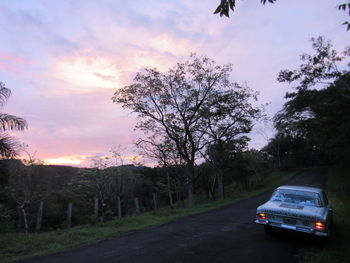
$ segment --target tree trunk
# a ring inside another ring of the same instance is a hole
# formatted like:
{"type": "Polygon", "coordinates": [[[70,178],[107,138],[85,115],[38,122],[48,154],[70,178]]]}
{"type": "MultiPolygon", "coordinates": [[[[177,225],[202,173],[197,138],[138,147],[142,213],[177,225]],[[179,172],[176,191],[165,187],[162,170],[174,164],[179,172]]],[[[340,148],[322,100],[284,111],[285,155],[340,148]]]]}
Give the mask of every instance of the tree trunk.
{"type": "Polygon", "coordinates": [[[190,208],[191,208],[195,207],[195,203],[194,188],[194,167],[192,165],[187,168],[188,190],[188,204],[190,208]]]}
{"type": "Polygon", "coordinates": [[[68,204],[67,215],[67,228],[71,228],[71,224],[72,212],[73,205],[70,201],[68,204]]]}
{"type": "Polygon", "coordinates": [[[153,201],[154,209],[155,211],[158,207],[157,206],[157,202],[156,195],[153,191],[153,201]]]}
{"type": "Polygon", "coordinates": [[[136,214],[139,214],[140,213],[139,200],[136,196],[134,200],[135,204],[135,208],[136,214]]]}
{"type": "Polygon", "coordinates": [[[217,171],[217,175],[218,191],[218,196],[219,200],[223,200],[224,198],[224,185],[223,174],[222,169],[218,169],[217,171]]]}
{"type": "Polygon", "coordinates": [[[119,195],[118,197],[117,195],[117,202],[118,216],[120,219],[122,216],[121,201],[120,196],[119,195]]]}
{"type": "Polygon", "coordinates": [[[43,201],[40,201],[39,206],[37,217],[35,232],[37,233],[40,232],[42,226],[42,222],[43,206],[43,201]]]}
{"type": "Polygon", "coordinates": [[[98,209],[99,211],[99,202],[98,198],[95,198],[94,201],[94,215],[96,224],[98,221],[98,217],[99,213],[98,209]]]}
{"type": "Polygon", "coordinates": [[[181,208],[185,207],[184,206],[184,201],[183,192],[181,188],[181,183],[179,179],[180,178],[176,178],[175,183],[176,202],[178,207],[181,208]]]}
{"type": "Polygon", "coordinates": [[[214,192],[215,190],[211,188],[213,187],[209,187],[209,193],[207,194],[209,194],[211,199],[214,201],[216,201],[215,193],[214,192]]]}
{"type": "Polygon", "coordinates": [[[28,233],[28,226],[27,215],[24,207],[22,205],[21,210],[22,214],[24,223],[25,233],[28,233]]]}
{"type": "Polygon", "coordinates": [[[107,208],[106,205],[104,197],[103,199],[102,197],[100,201],[101,205],[101,207],[100,211],[101,209],[100,216],[101,214],[100,218],[100,222],[104,222],[105,214],[107,208]]]}
{"type": "Polygon", "coordinates": [[[173,201],[171,188],[170,177],[168,171],[166,172],[167,174],[167,183],[168,189],[169,203],[172,208],[173,205],[173,201]]]}

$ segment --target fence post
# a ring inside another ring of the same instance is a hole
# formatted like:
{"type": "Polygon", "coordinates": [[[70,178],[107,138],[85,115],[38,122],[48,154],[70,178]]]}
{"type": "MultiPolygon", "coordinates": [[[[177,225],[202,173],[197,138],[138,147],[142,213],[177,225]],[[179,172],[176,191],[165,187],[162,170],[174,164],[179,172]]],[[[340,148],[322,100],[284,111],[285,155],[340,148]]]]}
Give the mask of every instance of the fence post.
{"type": "Polygon", "coordinates": [[[43,201],[40,201],[39,206],[37,217],[36,227],[35,231],[36,233],[40,232],[42,224],[42,220],[43,208],[43,201]]]}
{"type": "Polygon", "coordinates": [[[98,219],[99,202],[98,198],[95,198],[94,201],[94,215],[96,223],[97,223],[98,219]]]}
{"type": "Polygon", "coordinates": [[[70,202],[68,203],[67,216],[67,228],[71,228],[71,224],[72,212],[73,205],[72,202],[70,202]]]}
{"type": "Polygon", "coordinates": [[[157,208],[157,202],[156,197],[156,193],[153,192],[153,201],[155,211],[157,208]]]}
{"type": "Polygon", "coordinates": [[[136,196],[134,200],[135,204],[135,209],[137,214],[139,214],[140,213],[139,200],[136,196]]]}
{"type": "Polygon", "coordinates": [[[170,177],[168,173],[167,175],[167,181],[168,189],[169,203],[172,208],[173,205],[173,201],[171,188],[170,177]]]}
{"type": "Polygon", "coordinates": [[[117,203],[118,213],[118,217],[121,218],[122,216],[121,203],[120,196],[117,196],[117,203]]]}

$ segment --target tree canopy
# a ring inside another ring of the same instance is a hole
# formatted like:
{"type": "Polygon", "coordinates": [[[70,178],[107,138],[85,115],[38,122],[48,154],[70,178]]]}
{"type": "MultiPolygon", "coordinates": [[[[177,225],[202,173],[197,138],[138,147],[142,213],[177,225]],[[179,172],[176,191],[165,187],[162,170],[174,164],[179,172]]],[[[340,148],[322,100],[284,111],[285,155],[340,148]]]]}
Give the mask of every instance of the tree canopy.
{"type": "Polygon", "coordinates": [[[306,163],[311,164],[316,161],[321,163],[348,164],[350,153],[350,87],[350,74],[348,69],[349,65],[343,64],[350,54],[348,48],[343,52],[338,52],[332,49],[331,43],[320,37],[316,39],[312,38],[312,45],[315,51],[314,55],[305,54],[301,56],[301,64],[297,70],[282,70],[279,74],[278,81],[293,84],[294,92],[290,92],[286,94],[287,101],[282,109],[274,116],[274,123],[278,133],[270,142],[266,149],[276,156],[294,158],[299,159],[300,163],[306,163]]]}
{"type": "Polygon", "coordinates": [[[146,69],[142,72],[138,72],[134,79],[134,84],[117,90],[112,100],[121,104],[125,108],[137,114],[138,118],[137,128],[149,135],[148,140],[154,142],[154,136],[165,137],[174,143],[177,153],[186,164],[189,184],[189,203],[194,202],[193,196],[193,188],[194,166],[196,161],[210,144],[215,143],[219,140],[236,139],[250,131],[252,127],[252,121],[260,114],[260,109],[252,106],[251,102],[256,100],[256,95],[246,87],[230,81],[229,77],[232,70],[232,65],[219,66],[212,60],[207,57],[199,57],[192,53],[189,61],[179,63],[167,72],[163,74],[156,69],[146,69]]]}

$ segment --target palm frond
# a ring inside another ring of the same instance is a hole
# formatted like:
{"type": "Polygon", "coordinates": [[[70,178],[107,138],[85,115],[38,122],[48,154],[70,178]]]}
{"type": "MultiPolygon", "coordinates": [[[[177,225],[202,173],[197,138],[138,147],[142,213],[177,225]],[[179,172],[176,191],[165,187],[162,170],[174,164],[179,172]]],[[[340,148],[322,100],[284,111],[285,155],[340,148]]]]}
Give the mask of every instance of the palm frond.
{"type": "Polygon", "coordinates": [[[0,82],[0,107],[2,107],[6,102],[10,96],[11,94],[11,90],[5,87],[5,84],[2,82],[0,82]]]}
{"type": "Polygon", "coordinates": [[[6,135],[2,135],[1,137],[0,135],[0,159],[8,159],[13,158],[18,155],[21,149],[21,145],[12,137],[6,135]]]}
{"type": "Polygon", "coordinates": [[[10,131],[17,130],[22,130],[26,129],[28,125],[26,121],[22,118],[4,113],[0,113],[0,132],[10,131]]]}

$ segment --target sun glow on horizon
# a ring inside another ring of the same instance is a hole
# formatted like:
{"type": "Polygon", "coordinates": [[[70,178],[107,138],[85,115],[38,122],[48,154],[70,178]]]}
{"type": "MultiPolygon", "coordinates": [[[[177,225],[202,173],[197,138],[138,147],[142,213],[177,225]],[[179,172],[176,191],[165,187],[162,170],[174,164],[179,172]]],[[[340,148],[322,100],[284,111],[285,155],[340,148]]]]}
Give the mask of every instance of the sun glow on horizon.
{"type": "Polygon", "coordinates": [[[84,162],[90,157],[88,156],[80,155],[78,156],[67,156],[56,158],[50,158],[44,159],[45,164],[52,165],[80,165],[84,162]]]}
{"type": "MultiPolygon", "coordinates": [[[[112,166],[116,164],[112,161],[116,158],[115,157],[108,155],[98,156],[94,157],[90,155],[89,156],[85,155],[76,155],[72,156],[65,156],[54,158],[49,158],[43,159],[44,163],[44,164],[51,165],[63,165],[76,166],[93,167],[94,165],[94,159],[95,161],[99,160],[103,161],[107,161],[106,166],[112,166]]],[[[125,156],[121,156],[117,161],[117,165],[128,164],[143,165],[142,161],[142,157],[138,155],[127,155],[125,156]]]]}

